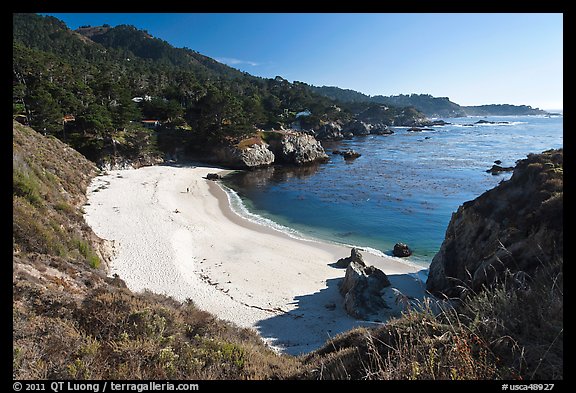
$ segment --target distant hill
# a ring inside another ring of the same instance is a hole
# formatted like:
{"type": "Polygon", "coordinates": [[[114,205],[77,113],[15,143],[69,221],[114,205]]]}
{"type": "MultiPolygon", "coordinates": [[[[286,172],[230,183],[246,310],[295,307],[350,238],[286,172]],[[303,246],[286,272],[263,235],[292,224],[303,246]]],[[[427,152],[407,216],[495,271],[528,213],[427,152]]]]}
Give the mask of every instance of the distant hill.
{"type": "Polygon", "coordinates": [[[466,115],[465,111],[457,104],[449,100],[449,97],[434,97],[428,94],[416,94],[389,96],[376,95],[372,97],[372,101],[383,103],[388,105],[403,106],[411,106],[422,112],[429,117],[460,117],[466,115]]]}
{"type": "Polygon", "coordinates": [[[394,96],[385,96],[381,95],[371,96],[353,90],[330,86],[311,86],[312,90],[317,93],[343,103],[376,103],[399,107],[412,107],[421,112],[428,117],[453,117],[476,116],[498,116],[521,115],[543,115],[549,113],[540,109],[525,105],[496,104],[492,104],[477,106],[462,106],[453,102],[447,97],[434,97],[429,94],[402,94],[394,96]]]}

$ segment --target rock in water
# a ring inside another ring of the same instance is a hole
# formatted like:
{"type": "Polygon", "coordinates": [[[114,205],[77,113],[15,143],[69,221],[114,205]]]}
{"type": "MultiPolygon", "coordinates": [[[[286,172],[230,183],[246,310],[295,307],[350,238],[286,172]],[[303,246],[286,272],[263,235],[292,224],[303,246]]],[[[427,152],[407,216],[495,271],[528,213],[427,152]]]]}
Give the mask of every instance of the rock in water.
{"type": "Polygon", "coordinates": [[[362,155],[354,150],[350,149],[341,153],[342,156],[347,160],[352,160],[357,158],[361,156],[362,155]]]}
{"type": "Polygon", "coordinates": [[[362,255],[358,249],[356,248],[352,248],[350,257],[347,257],[339,259],[336,263],[336,267],[343,268],[347,268],[348,266],[351,262],[355,262],[361,265],[362,266],[366,266],[362,255]]]}
{"type": "Polygon", "coordinates": [[[406,244],[402,243],[396,243],[393,250],[393,255],[397,257],[406,257],[411,256],[412,252],[408,246],[406,244]]]}
{"type": "Polygon", "coordinates": [[[381,135],[389,135],[395,133],[390,129],[389,129],[387,125],[380,123],[376,124],[371,126],[373,127],[370,130],[370,134],[381,135]]]}
{"type": "Polygon", "coordinates": [[[466,202],[453,214],[447,229],[445,239],[431,263],[426,287],[432,294],[461,297],[468,287],[474,291],[481,290],[483,286],[490,285],[503,277],[507,273],[523,272],[532,277],[536,270],[563,258],[563,149],[547,151],[541,154],[529,154],[527,159],[518,161],[512,177],[472,201],[466,202]]]}

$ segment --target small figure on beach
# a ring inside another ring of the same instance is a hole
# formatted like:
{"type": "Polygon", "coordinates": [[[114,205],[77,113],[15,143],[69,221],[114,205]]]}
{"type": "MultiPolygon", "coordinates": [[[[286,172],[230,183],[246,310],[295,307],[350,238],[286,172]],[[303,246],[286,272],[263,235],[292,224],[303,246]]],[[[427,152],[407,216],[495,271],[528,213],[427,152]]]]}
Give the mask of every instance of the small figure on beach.
{"type": "Polygon", "coordinates": [[[189,192],[189,188],[187,186],[186,190],[187,194],[189,192]]]}

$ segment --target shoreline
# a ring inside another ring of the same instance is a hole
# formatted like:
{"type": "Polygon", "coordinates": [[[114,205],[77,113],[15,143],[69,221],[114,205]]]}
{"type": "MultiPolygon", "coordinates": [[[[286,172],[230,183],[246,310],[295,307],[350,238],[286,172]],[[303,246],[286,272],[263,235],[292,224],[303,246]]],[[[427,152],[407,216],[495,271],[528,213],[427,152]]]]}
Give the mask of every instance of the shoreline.
{"type": "MultiPolygon", "coordinates": [[[[191,299],[196,306],[238,326],[256,329],[265,342],[278,351],[296,355],[320,348],[328,338],[357,326],[373,326],[375,321],[358,321],[347,315],[342,306],[343,300],[337,285],[346,272],[330,265],[349,254],[351,248],[317,240],[298,239],[280,231],[251,221],[233,210],[227,192],[216,182],[204,179],[207,173],[224,173],[228,170],[206,166],[186,167],[161,165],[133,170],[117,170],[93,179],[87,191],[89,205],[85,206],[85,219],[97,235],[115,243],[116,253],[110,267],[110,274],[118,273],[132,291],[148,290],[171,296],[180,301],[191,299]],[[334,304],[335,308],[325,307],[334,304]]],[[[385,256],[380,256],[365,252],[364,257],[367,264],[376,266],[388,274],[393,286],[409,296],[419,299],[424,296],[423,284],[417,277],[422,268],[385,256]]],[[[389,315],[377,315],[374,319],[383,322],[389,315]]]]}

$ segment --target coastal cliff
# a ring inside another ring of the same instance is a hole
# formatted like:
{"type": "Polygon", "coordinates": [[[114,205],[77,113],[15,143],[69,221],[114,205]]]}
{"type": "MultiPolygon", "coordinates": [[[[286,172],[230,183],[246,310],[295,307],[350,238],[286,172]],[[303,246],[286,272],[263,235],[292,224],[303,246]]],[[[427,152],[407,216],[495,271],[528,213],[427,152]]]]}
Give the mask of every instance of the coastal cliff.
{"type": "Polygon", "coordinates": [[[472,201],[464,203],[452,217],[446,232],[446,236],[439,251],[432,261],[427,282],[427,290],[435,294],[443,294],[450,297],[458,297],[469,290],[476,291],[503,278],[506,271],[514,275],[515,280],[522,280],[533,275],[539,268],[563,257],[563,149],[546,151],[540,154],[531,154],[525,159],[518,161],[511,178],[472,201]]]}

